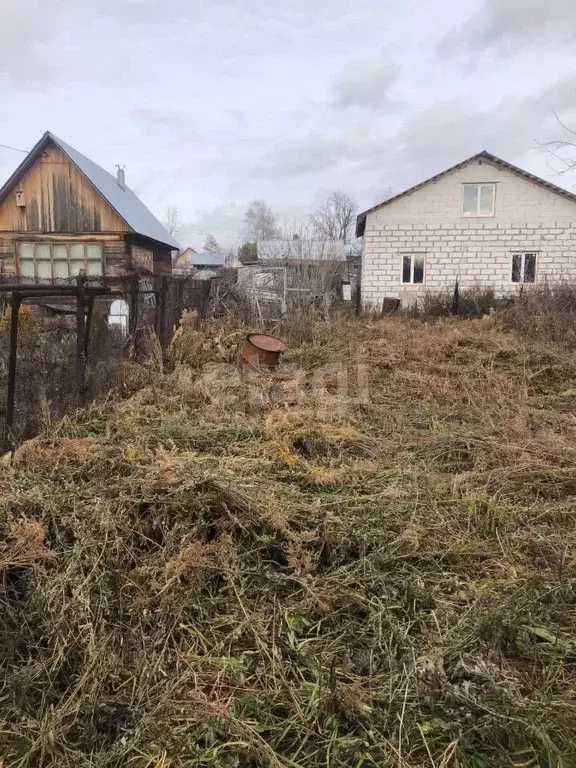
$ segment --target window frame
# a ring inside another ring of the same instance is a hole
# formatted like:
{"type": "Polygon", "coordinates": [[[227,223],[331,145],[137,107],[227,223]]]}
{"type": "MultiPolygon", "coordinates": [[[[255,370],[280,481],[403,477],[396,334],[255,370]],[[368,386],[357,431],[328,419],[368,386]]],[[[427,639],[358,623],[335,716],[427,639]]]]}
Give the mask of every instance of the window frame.
{"type": "Polygon", "coordinates": [[[426,252],[402,252],[400,255],[400,284],[404,286],[420,286],[425,284],[426,278],[426,252]],[[414,282],[414,274],[415,258],[417,257],[421,257],[423,262],[422,269],[423,267],[423,277],[422,282],[414,282]],[[408,256],[411,260],[410,271],[410,282],[405,282],[403,278],[404,274],[404,258],[408,256]]]}
{"type": "Polygon", "coordinates": [[[523,252],[515,251],[511,253],[510,274],[510,281],[512,285],[534,285],[537,281],[538,274],[539,252],[535,250],[523,252]],[[534,256],[535,261],[534,274],[534,281],[530,282],[525,281],[525,266],[526,256],[534,256]],[[521,256],[520,273],[520,280],[514,281],[513,277],[514,265],[514,257],[521,256]]]}
{"type": "Polygon", "coordinates": [[[496,196],[497,186],[496,182],[462,182],[461,207],[461,215],[465,218],[489,218],[495,216],[496,196]],[[476,213],[469,213],[464,211],[465,191],[465,187],[473,187],[475,186],[478,188],[476,198],[476,213]],[[492,188],[492,207],[490,213],[484,213],[480,212],[481,187],[487,186],[492,188]]]}
{"type": "MultiPolygon", "coordinates": [[[[37,281],[67,281],[74,280],[77,276],[70,273],[71,262],[79,260],[71,257],[71,247],[76,246],[83,246],[85,275],[89,279],[101,279],[106,277],[105,253],[104,242],[100,240],[78,241],[40,240],[34,240],[26,238],[22,238],[15,241],[15,260],[18,276],[22,278],[22,267],[21,246],[26,245],[33,246],[34,250],[33,260],[34,266],[34,277],[25,275],[26,279],[37,281]],[[38,261],[37,250],[38,246],[48,246],[50,251],[51,278],[38,276],[38,261]],[[54,247],[65,247],[66,251],[68,267],[68,276],[64,278],[55,275],[55,261],[65,261],[62,259],[54,259],[54,247]],[[88,258],[88,246],[99,246],[100,252],[101,275],[90,275],[88,271],[88,262],[97,260],[88,258]]],[[[23,261],[30,261],[28,258],[23,261]]]]}

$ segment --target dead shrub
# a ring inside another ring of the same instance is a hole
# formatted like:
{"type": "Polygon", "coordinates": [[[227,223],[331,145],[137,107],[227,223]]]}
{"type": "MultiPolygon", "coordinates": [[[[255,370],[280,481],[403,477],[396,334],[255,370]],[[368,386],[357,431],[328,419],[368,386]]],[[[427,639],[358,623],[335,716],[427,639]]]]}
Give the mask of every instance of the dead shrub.
{"type": "Polygon", "coordinates": [[[503,327],[516,331],[526,336],[561,344],[571,349],[576,348],[576,285],[566,283],[560,284],[527,287],[518,298],[516,302],[500,315],[503,327]]]}

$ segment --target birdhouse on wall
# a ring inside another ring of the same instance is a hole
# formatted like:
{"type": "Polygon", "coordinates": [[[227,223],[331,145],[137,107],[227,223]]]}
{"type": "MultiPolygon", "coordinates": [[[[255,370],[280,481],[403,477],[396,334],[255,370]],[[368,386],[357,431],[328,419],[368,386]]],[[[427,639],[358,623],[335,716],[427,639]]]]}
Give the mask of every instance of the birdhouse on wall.
{"type": "Polygon", "coordinates": [[[15,196],[16,202],[16,206],[20,208],[24,208],[26,205],[26,201],[25,194],[23,191],[19,190],[20,191],[16,191],[15,196]]]}

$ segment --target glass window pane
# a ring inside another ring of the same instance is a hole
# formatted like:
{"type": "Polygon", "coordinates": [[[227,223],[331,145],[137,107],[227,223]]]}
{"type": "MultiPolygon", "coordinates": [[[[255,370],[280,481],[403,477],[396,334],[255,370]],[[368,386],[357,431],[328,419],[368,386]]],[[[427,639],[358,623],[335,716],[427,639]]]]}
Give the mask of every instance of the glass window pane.
{"type": "Polygon", "coordinates": [[[87,256],[88,260],[97,260],[101,261],[102,257],[102,246],[99,244],[87,244],[87,256]]]}
{"type": "Polygon", "coordinates": [[[83,262],[85,257],[84,248],[84,244],[80,243],[76,243],[69,246],[70,258],[78,261],[82,260],[83,262]]]}
{"type": "Polygon", "coordinates": [[[514,254],[512,257],[512,282],[519,283],[521,280],[521,261],[522,259],[521,254],[514,254]]]}
{"type": "Polygon", "coordinates": [[[38,279],[48,280],[52,279],[52,266],[50,260],[38,259],[36,263],[37,269],[37,275],[38,279]]]}
{"type": "Polygon", "coordinates": [[[20,276],[28,278],[35,278],[34,255],[34,243],[19,243],[18,248],[20,276]]]}
{"type": "Polygon", "coordinates": [[[54,278],[59,279],[66,279],[69,275],[68,270],[67,249],[66,245],[59,244],[55,244],[52,246],[53,272],[54,278]]]}
{"type": "Polygon", "coordinates": [[[84,244],[78,243],[69,245],[70,263],[70,276],[75,277],[82,271],[86,271],[86,268],[84,254],[84,244]]]}
{"type": "Polygon", "coordinates": [[[402,279],[402,283],[411,283],[411,267],[412,257],[409,255],[403,255],[402,279]]]}
{"type": "Polygon", "coordinates": [[[100,276],[103,274],[102,261],[102,244],[87,244],[87,256],[88,260],[87,269],[87,274],[93,276],[100,276]]]}
{"type": "Polygon", "coordinates": [[[68,260],[58,259],[55,258],[53,262],[54,273],[54,277],[58,279],[66,279],[69,277],[69,273],[68,260]]]}
{"type": "Polygon", "coordinates": [[[414,273],[413,282],[416,284],[420,284],[424,282],[424,258],[423,254],[418,256],[414,256],[414,273]]]}
{"type": "Polygon", "coordinates": [[[22,277],[26,277],[33,278],[35,277],[34,267],[34,263],[33,259],[25,258],[20,257],[20,273],[22,277]]]}
{"type": "Polygon", "coordinates": [[[84,259],[80,260],[70,258],[70,276],[75,277],[79,275],[81,271],[86,271],[86,267],[85,264],[84,259]]]}
{"type": "Polygon", "coordinates": [[[478,204],[478,185],[474,184],[465,184],[463,187],[463,214],[477,214],[478,204]]]}
{"type": "Polygon", "coordinates": [[[535,283],[536,263],[536,253],[525,253],[524,278],[523,282],[528,283],[535,283]]]}
{"type": "Polygon", "coordinates": [[[102,276],[102,265],[100,261],[88,261],[87,270],[87,275],[92,276],[102,276]]]}
{"type": "Polygon", "coordinates": [[[84,243],[74,243],[69,245],[70,254],[71,258],[80,259],[84,259],[84,243]]]}
{"type": "Polygon", "coordinates": [[[36,259],[40,261],[41,260],[45,260],[49,261],[51,257],[50,246],[49,244],[37,244],[36,249],[36,259]]]}
{"type": "Polygon", "coordinates": [[[30,243],[19,243],[19,254],[21,259],[33,259],[34,255],[34,244],[30,243]]]}
{"type": "Polygon", "coordinates": [[[494,199],[494,185],[490,184],[480,185],[479,212],[483,214],[492,214],[494,209],[493,203],[494,199]]]}

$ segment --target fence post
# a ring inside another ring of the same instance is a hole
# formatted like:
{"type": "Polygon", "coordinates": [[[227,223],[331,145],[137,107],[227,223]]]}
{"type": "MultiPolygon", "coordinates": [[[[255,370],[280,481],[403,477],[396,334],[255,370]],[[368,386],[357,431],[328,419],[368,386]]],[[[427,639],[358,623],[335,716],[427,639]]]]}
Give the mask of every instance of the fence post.
{"type": "Polygon", "coordinates": [[[129,323],[129,332],[131,339],[131,354],[135,359],[137,356],[137,339],[138,321],[139,299],[139,280],[138,275],[133,275],[131,283],[131,301],[129,323]]]}
{"type": "Polygon", "coordinates": [[[167,277],[162,275],[161,280],[160,300],[159,323],[159,336],[161,347],[164,348],[167,343],[166,337],[167,317],[166,318],[167,310],[167,304],[166,300],[167,290],[167,277]]]}
{"type": "Polygon", "coordinates": [[[85,335],[84,352],[85,360],[87,360],[89,348],[91,327],[92,322],[94,301],[94,296],[89,295],[87,299],[86,323],[85,326],[85,335]]]}
{"type": "Polygon", "coordinates": [[[455,316],[459,314],[459,282],[458,277],[455,282],[453,297],[452,303],[451,314],[455,316]]]}
{"type": "Polygon", "coordinates": [[[18,333],[19,311],[21,303],[21,298],[20,294],[13,292],[11,304],[10,339],[9,361],[7,391],[7,400],[5,420],[5,428],[7,440],[14,444],[13,435],[13,428],[15,404],[16,369],[17,363],[17,349],[18,333]]]}
{"type": "Polygon", "coordinates": [[[85,277],[82,271],[77,278],[76,305],[77,335],[76,368],[76,372],[78,405],[82,407],[84,403],[85,391],[86,332],[85,317],[86,306],[85,283],[85,277]]]}

